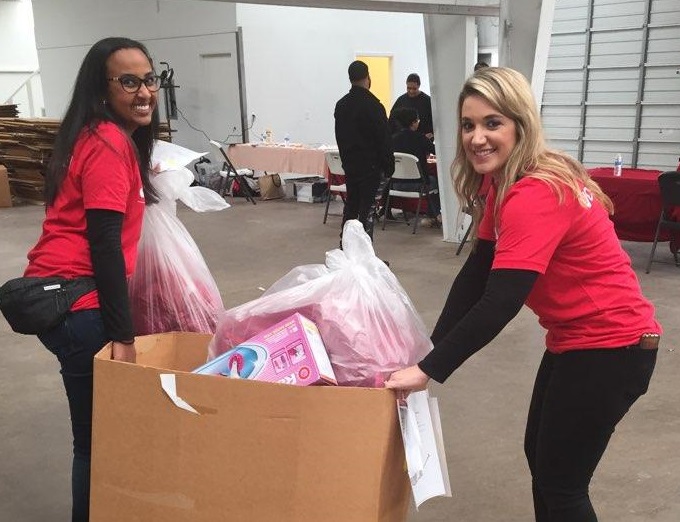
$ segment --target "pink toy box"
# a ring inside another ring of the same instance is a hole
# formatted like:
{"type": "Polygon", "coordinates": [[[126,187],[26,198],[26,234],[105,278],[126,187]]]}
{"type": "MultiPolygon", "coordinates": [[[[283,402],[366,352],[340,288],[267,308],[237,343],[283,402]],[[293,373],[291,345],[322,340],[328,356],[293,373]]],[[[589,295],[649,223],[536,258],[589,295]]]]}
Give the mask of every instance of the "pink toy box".
{"type": "Polygon", "coordinates": [[[296,313],[217,357],[193,371],[200,374],[221,375],[229,377],[305,386],[314,385],[338,385],[324,345],[316,325],[301,314],[296,313]]]}

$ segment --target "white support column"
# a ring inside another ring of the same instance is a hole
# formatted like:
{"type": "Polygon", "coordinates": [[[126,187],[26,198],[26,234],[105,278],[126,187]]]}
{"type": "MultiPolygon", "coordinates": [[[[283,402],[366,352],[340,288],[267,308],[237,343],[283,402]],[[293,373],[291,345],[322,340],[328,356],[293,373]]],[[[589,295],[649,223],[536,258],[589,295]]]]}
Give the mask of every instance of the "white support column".
{"type": "Polygon", "coordinates": [[[539,20],[538,33],[536,37],[536,46],[535,57],[531,79],[532,86],[535,98],[539,107],[541,106],[547,66],[556,0],[543,0],[541,8],[541,12],[539,20]]]}
{"type": "Polygon", "coordinates": [[[476,59],[475,51],[476,41],[476,25],[473,17],[445,15],[424,15],[424,21],[429,75],[432,100],[439,189],[442,208],[443,228],[443,240],[455,242],[460,241],[465,230],[464,223],[464,216],[454,192],[450,174],[450,169],[455,153],[456,133],[458,129],[457,116],[457,101],[459,92],[466,78],[472,73],[476,59]]]}
{"type": "Polygon", "coordinates": [[[29,111],[28,109],[29,117],[33,118],[36,116],[35,111],[34,102],[34,98],[32,86],[33,80],[33,76],[31,76],[26,83],[26,90],[28,101],[29,111]]]}
{"type": "Polygon", "coordinates": [[[555,0],[501,0],[500,8],[499,39],[499,61],[501,66],[511,67],[521,72],[531,81],[537,101],[540,105],[542,93],[555,5],[555,0]]]}

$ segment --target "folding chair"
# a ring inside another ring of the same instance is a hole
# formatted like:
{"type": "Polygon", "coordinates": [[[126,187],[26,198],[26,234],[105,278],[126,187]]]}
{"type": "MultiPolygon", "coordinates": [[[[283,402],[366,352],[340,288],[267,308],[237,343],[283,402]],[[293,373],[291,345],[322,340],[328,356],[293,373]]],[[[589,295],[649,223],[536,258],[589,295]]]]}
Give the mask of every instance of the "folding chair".
{"type": "MultiPolygon", "coordinates": [[[[661,228],[666,228],[671,230],[680,231],[680,221],[675,221],[671,219],[670,208],[676,206],[680,206],[680,172],[674,171],[668,171],[659,175],[658,180],[662,204],[662,208],[649,258],[646,268],[646,274],[650,272],[651,267],[661,228]]],[[[676,266],[680,266],[677,249],[673,253],[676,266]]]]}
{"type": "MultiPolygon", "coordinates": [[[[456,255],[459,256],[466,242],[467,241],[473,225],[473,222],[471,221],[467,228],[461,241],[456,251],[456,255]]],[[[483,195],[479,195],[474,198],[473,205],[484,205],[485,200],[483,195]]],[[[472,208],[466,207],[462,209],[462,212],[471,216],[474,214],[472,208]]]]}
{"type": "MultiPolygon", "coordinates": [[[[485,205],[485,198],[490,186],[490,178],[486,177],[483,180],[476,197],[475,197],[473,201],[473,205],[485,205]]],[[[465,244],[469,237],[473,224],[473,222],[471,221],[456,251],[457,257],[461,252],[465,244]]],[[[471,216],[473,213],[472,208],[466,207],[461,211],[471,216]]]]}
{"type": "MultiPolygon", "coordinates": [[[[400,197],[418,200],[414,221],[413,234],[415,234],[420,220],[420,210],[422,202],[431,194],[437,193],[437,189],[429,187],[426,176],[421,169],[416,156],[407,153],[395,152],[395,170],[388,182],[388,188],[387,199],[385,205],[386,210],[390,208],[390,201],[392,197],[400,197]],[[414,190],[396,190],[392,188],[396,181],[418,181],[421,183],[414,183],[414,190]]],[[[382,227],[384,231],[388,219],[384,219],[382,227]]]]}
{"type": "MultiPolygon", "coordinates": [[[[473,222],[471,221],[467,228],[461,241],[456,251],[456,256],[460,255],[461,252],[468,238],[472,228],[473,222]]],[[[472,209],[465,207],[462,212],[469,215],[472,215],[472,209]]]]}
{"type": "Polygon", "coordinates": [[[237,180],[240,188],[248,201],[255,205],[256,203],[249,185],[245,176],[253,177],[250,169],[236,169],[228,156],[221,143],[213,140],[209,140],[210,144],[219,151],[223,158],[223,167],[220,174],[224,180],[222,187],[219,193],[223,196],[228,193],[233,199],[233,182],[237,180]]]}
{"type": "Polygon", "coordinates": [[[325,159],[330,172],[329,181],[326,197],[326,203],[323,221],[323,225],[326,223],[328,214],[331,197],[331,194],[339,194],[344,201],[347,190],[345,182],[345,173],[342,167],[342,164],[339,152],[335,151],[329,151],[325,153],[325,159]]]}

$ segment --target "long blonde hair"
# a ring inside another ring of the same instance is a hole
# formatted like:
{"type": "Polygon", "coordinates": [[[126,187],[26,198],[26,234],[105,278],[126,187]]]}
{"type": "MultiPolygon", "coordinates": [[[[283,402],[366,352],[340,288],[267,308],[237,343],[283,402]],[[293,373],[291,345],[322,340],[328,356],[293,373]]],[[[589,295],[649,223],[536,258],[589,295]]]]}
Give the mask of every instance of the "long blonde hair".
{"type": "MultiPolygon", "coordinates": [[[[477,70],[465,83],[460,94],[458,104],[458,121],[460,126],[462,105],[466,98],[472,95],[481,97],[502,115],[514,121],[516,132],[516,144],[496,181],[495,214],[513,184],[525,176],[542,180],[550,185],[557,195],[560,203],[564,200],[564,187],[568,187],[583,206],[587,204],[580,195],[584,185],[609,213],[613,213],[613,205],[611,201],[591,178],[581,163],[562,152],[548,148],[545,142],[540,118],[530,85],[522,74],[510,68],[488,67],[477,70]]],[[[462,140],[462,133],[460,129],[457,134],[457,151],[451,170],[455,190],[461,203],[471,210],[475,232],[484,209],[475,200],[482,182],[482,176],[476,173],[466,156],[462,140]]]]}

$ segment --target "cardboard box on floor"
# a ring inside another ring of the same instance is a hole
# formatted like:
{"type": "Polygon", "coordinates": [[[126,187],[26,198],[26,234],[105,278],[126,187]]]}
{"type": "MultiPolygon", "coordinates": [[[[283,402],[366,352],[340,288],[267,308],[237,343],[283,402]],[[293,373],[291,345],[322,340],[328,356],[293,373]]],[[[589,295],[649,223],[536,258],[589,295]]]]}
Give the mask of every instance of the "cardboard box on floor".
{"type": "Polygon", "coordinates": [[[12,206],[12,202],[7,170],[4,166],[0,164],[0,208],[12,206]]]}
{"type": "Polygon", "coordinates": [[[137,337],[137,365],[110,360],[110,344],[95,357],[93,441],[90,520],[94,522],[147,521],[238,522],[398,522],[406,519],[410,493],[394,395],[389,390],[337,387],[302,387],[188,373],[205,362],[210,335],[175,333],[137,337]],[[195,414],[175,406],[161,388],[160,374],[175,373],[177,394],[199,412],[195,414]]]}

